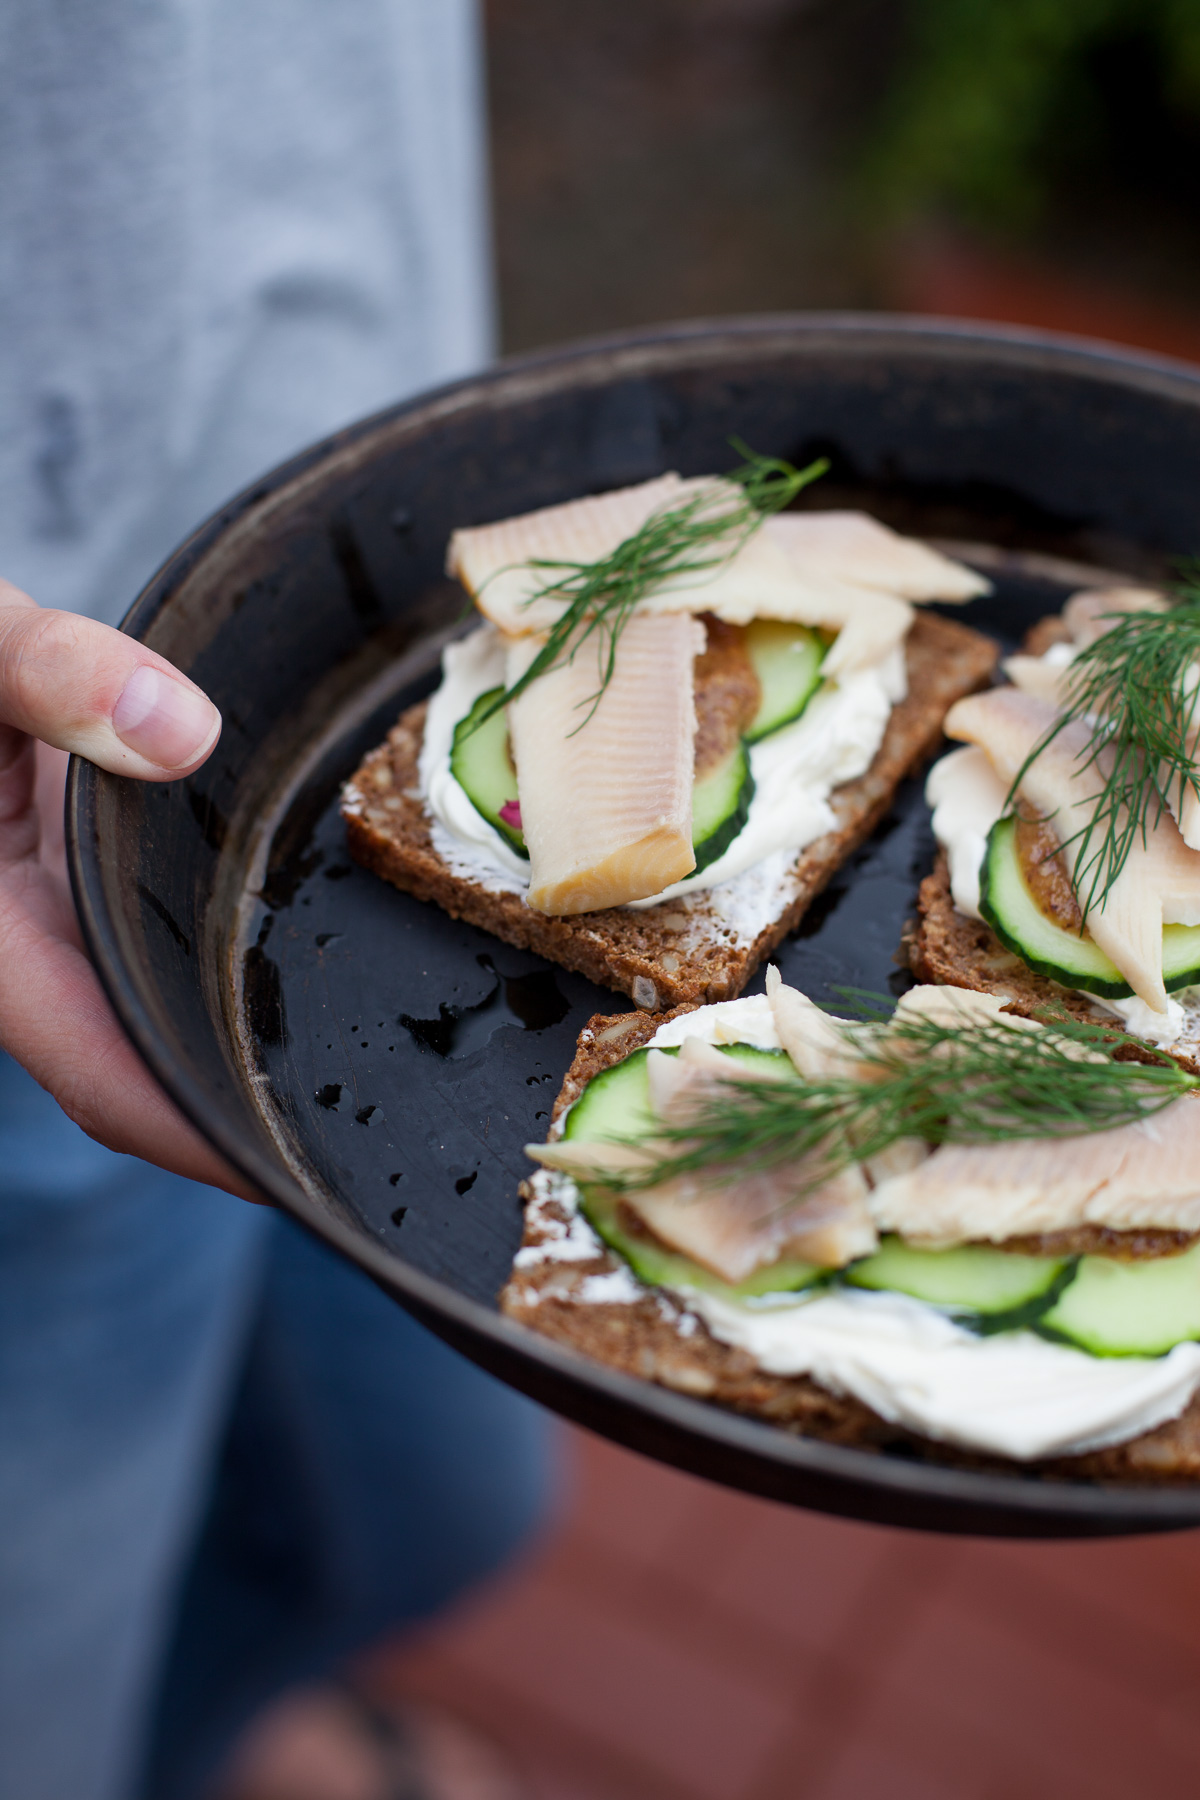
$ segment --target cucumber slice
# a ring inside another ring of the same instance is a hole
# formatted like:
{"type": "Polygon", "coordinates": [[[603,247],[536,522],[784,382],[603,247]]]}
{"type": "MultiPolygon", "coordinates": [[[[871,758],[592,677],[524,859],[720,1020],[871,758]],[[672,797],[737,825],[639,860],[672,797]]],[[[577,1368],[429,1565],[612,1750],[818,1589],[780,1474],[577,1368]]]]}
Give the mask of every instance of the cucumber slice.
{"type": "Polygon", "coordinates": [[[821,636],[805,627],[772,620],[754,620],[745,629],[745,645],[759,679],[762,697],[758,711],[745,736],[748,743],[756,742],[799,718],[819,685],[821,667],[827,647],[821,636]]]}
{"type": "MultiPolygon", "coordinates": [[[[648,1135],[654,1128],[654,1117],[650,1110],[648,1047],[643,1047],[593,1078],[567,1114],[564,1137],[580,1141],[617,1138],[634,1139],[648,1135]]],[[[745,1065],[762,1067],[767,1074],[777,1074],[782,1064],[792,1079],[799,1079],[783,1051],[765,1050],[747,1044],[720,1045],[722,1052],[745,1065]]],[[[678,1055],[678,1047],[666,1047],[663,1054],[678,1055]]]]}
{"type": "Polygon", "coordinates": [[[1100,1357],[1160,1356],[1179,1343],[1200,1338],[1200,1244],[1180,1254],[1143,1261],[1123,1262],[1099,1256],[1082,1257],[1075,1279],[1037,1323],[1037,1329],[1045,1335],[1074,1345],[1100,1357]]]}
{"type": "Polygon", "coordinates": [[[963,1321],[985,1334],[1029,1324],[1052,1306],[1072,1277],[1075,1259],[1014,1255],[986,1245],[969,1245],[937,1250],[913,1247],[896,1236],[884,1239],[878,1251],[845,1270],[842,1278],[852,1287],[899,1292],[964,1315],[963,1321]]]}
{"type": "MultiPolygon", "coordinates": [[[[990,831],[981,880],[980,911],[1002,942],[1034,970],[1066,986],[1111,998],[1129,998],[1133,991],[1118,969],[1091,939],[1057,925],[1038,907],[1025,879],[1016,847],[1016,818],[1010,815],[998,821],[990,831]]],[[[1163,974],[1166,988],[1171,991],[1200,982],[1200,926],[1167,925],[1163,930],[1163,974]]]]}
{"type": "Polygon", "coordinates": [[[782,1074],[797,1083],[802,1079],[783,1050],[766,1049],[742,1043],[717,1046],[724,1054],[769,1078],[782,1074]]]}
{"type": "Polygon", "coordinates": [[[474,723],[505,690],[497,687],[480,695],[469,712],[455,727],[450,758],[450,770],[476,809],[520,856],[528,858],[522,830],[501,817],[501,809],[516,804],[518,796],[516,771],[511,756],[506,712],[502,707],[476,729],[474,723]]]}
{"type": "Polygon", "coordinates": [[[639,1048],[619,1063],[593,1077],[567,1114],[563,1137],[585,1142],[614,1138],[637,1139],[653,1131],[654,1118],[650,1108],[648,1048],[639,1048]]]}
{"type": "MultiPolygon", "coordinates": [[[[828,1278],[828,1271],[798,1259],[783,1260],[756,1271],[742,1283],[732,1286],[687,1257],[645,1237],[629,1234],[620,1223],[618,1197],[603,1189],[589,1186],[581,1191],[582,1209],[604,1241],[628,1262],[638,1277],[649,1285],[697,1288],[736,1301],[803,1289],[828,1278]]],[[[642,1048],[593,1079],[568,1114],[564,1135],[579,1142],[614,1137],[636,1138],[652,1131],[654,1120],[649,1108],[648,1048],[642,1048]]],[[[782,1064],[794,1075],[785,1053],[742,1044],[718,1047],[733,1060],[775,1075],[782,1064]]],[[[678,1047],[668,1047],[664,1054],[678,1054],[678,1047]]]]}
{"type": "MultiPolygon", "coordinates": [[[[481,695],[454,730],[450,761],[451,771],[478,812],[522,858],[528,854],[522,830],[501,817],[502,809],[517,803],[517,777],[511,754],[506,714],[502,708],[476,728],[474,722],[503,691],[497,687],[481,695]]],[[[746,824],[755,789],[747,746],[741,741],[727,758],[693,786],[693,845],[698,873],[722,855],[746,824]]]]}
{"type": "Polygon", "coordinates": [[[727,758],[693,785],[693,848],[696,859],[695,874],[707,867],[721,856],[745,826],[755,789],[748,751],[744,742],[740,742],[727,758]]]}
{"type": "Polygon", "coordinates": [[[795,1259],[782,1260],[757,1270],[741,1284],[730,1284],[685,1255],[675,1252],[647,1237],[635,1236],[624,1229],[619,1218],[619,1202],[606,1190],[585,1187],[581,1192],[581,1208],[603,1241],[627,1261],[637,1277],[648,1285],[699,1289],[735,1303],[758,1299],[770,1295],[799,1292],[828,1279],[829,1270],[795,1259]]]}

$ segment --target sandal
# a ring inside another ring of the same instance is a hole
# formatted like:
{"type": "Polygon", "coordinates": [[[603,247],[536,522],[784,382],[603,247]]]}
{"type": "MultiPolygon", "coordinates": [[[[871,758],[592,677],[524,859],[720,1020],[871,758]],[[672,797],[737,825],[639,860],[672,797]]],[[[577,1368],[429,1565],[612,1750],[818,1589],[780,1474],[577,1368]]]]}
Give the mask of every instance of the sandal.
{"type": "Polygon", "coordinates": [[[386,1702],[346,1679],[285,1695],[247,1728],[232,1754],[224,1778],[210,1800],[526,1800],[527,1791],[498,1747],[465,1721],[423,1702],[386,1702]]]}

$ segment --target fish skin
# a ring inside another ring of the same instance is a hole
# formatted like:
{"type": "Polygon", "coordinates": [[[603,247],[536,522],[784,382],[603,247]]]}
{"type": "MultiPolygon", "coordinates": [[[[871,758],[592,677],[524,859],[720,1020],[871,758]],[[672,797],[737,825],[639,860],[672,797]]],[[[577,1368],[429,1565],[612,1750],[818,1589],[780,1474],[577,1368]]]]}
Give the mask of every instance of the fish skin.
{"type": "MultiPolygon", "coordinates": [[[[653,896],[695,869],[692,826],[693,763],[696,722],[693,689],[693,659],[704,649],[704,629],[687,615],[634,616],[618,641],[614,674],[589,719],[590,702],[600,684],[598,639],[589,639],[572,662],[541,676],[509,705],[508,716],[524,836],[530,859],[529,907],[548,915],[575,915],[653,896]]],[[[510,687],[537,654],[541,642],[526,636],[510,648],[507,677],[510,687]]]]}
{"type": "Polygon", "coordinates": [[[974,1241],[1002,1242],[1010,1238],[1093,1225],[1120,1231],[1147,1229],[1200,1231],[1200,1096],[1184,1096],[1149,1118],[1108,1131],[1064,1138],[1020,1140],[993,1144],[940,1146],[915,1170],[881,1182],[870,1196],[870,1210],[879,1232],[898,1232],[912,1243],[942,1246],[974,1241]]]}
{"type": "MultiPolygon", "coordinates": [[[[873,525],[863,514],[786,514],[766,518],[731,556],[708,569],[674,576],[639,601],[638,612],[710,612],[731,625],[764,618],[834,630],[839,634],[824,664],[827,677],[877,663],[905,638],[914,616],[908,600],[877,585],[878,555],[865,558],[873,579],[860,584],[827,571],[828,556],[813,558],[797,545],[792,521],[851,518],[873,525]]],[[[451,536],[446,569],[464,583],[480,610],[510,636],[547,632],[562,615],[566,601],[533,597],[554,575],[553,569],[530,569],[528,559],[585,563],[609,555],[655,513],[707,492],[721,509],[742,503],[741,489],[718,477],[683,478],[671,473],[631,488],[569,502],[489,525],[460,529],[451,536]]],[[[962,588],[959,598],[988,589],[981,578],[920,545],[875,526],[887,546],[901,546],[907,584],[931,598],[937,589],[962,588]],[[913,577],[912,564],[935,571],[922,581],[913,577]]]]}
{"type": "MultiPolygon", "coordinates": [[[[1172,816],[1165,809],[1143,843],[1136,842],[1102,904],[1092,908],[1086,921],[1090,934],[1126,978],[1135,993],[1155,1011],[1166,1015],[1168,1002],[1162,974],[1162,928],[1165,923],[1200,924],[1200,853],[1187,847],[1172,816]]],[[[1058,717],[1052,705],[1015,688],[1000,688],[956,702],[946,717],[946,735],[980,745],[1005,783],[1014,781],[1026,757],[1058,717]]],[[[1068,723],[1023,775],[1019,792],[1043,816],[1050,820],[1060,841],[1069,839],[1093,816],[1095,796],[1105,768],[1104,755],[1086,769],[1080,765],[1090,752],[1091,734],[1084,720],[1068,723]]],[[[1080,845],[1065,842],[1063,852],[1074,878],[1080,845]]]]}
{"type": "MultiPolygon", "coordinates": [[[[595,562],[611,554],[655,514],[699,496],[707,497],[715,511],[729,510],[745,503],[742,488],[718,477],[681,478],[671,473],[635,487],[573,501],[487,526],[460,529],[451,536],[446,569],[464,583],[480,610],[510,636],[548,631],[566,609],[566,600],[534,597],[555,575],[554,569],[528,567],[529,558],[566,564],[595,562]]],[[[751,532],[732,556],[724,554],[735,540],[698,547],[698,556],[714,558],[712,567],[677,574],[640,601],[638,611],[699,613],[710,611],[730,623],[745,623],[756,616],[790,618],[796,592],[805,588],[787,555],[759,528],[751,532]]]]}
{"type": "Polygon", "coordinates": [[[799,568],[813,580],[825,579],[880,591],[909,601],[962,601],[991,592],[992,583],[981,574],[920,541],[900,535],[864,512],[849,510],[816,510],[782,513],[770,521],[769,529],[786,547],[799,568]]]}
{"type": "Polygon", "coordinates": [[[586,563],[610,555],[624,539],[634,534],[654,512],[680,501],[685,484],[673,473],[609,494],[578,499],[486,525],[456,530],[449,539],[446,572],[462,581],[480,610],[509,636],[548,632],[560,616],[566,603],[560,600],[532,600],[538,589],[556,577],[554,569],[531,569],[525,565],[532,558],[586,563]]]}

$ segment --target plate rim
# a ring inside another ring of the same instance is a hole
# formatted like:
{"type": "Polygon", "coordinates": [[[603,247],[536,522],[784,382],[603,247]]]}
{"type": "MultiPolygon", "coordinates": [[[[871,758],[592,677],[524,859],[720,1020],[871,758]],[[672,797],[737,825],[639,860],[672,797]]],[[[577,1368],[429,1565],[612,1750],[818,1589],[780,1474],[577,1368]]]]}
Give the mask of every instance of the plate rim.
{"type": "MultiPolygon", "coordinates": [[[[1082,1535],[1200,1526],[1200,1485],[1156,1487],[1057,1480],[912,1462],[801,1435],[611,1369],[518,1323],[416,1268],[321,1207],[282,1165],[226,1128],[223,1111],[165,1045],[125,963],[105,892],[96,822],[100,787],[117,779],[73,755],[66,786],[66,841],[72,891],[89,955],[117,1017],[155,1077],[208,1142],[264,1195],[371,1276],[383,1289],[476,1361],[497,1352],[515,1386],[556,1392],[555,1407],[569,1416],[588,1410],[562,1404],[562,1393],[579,1389],[642,1415],[683,1440],[698,1438],[776,1470],[864,1493],[860,1517],[885,1519],[889,1502],[947,1509],[948,1521],[928,1528],[988,1533],[977,1515],[1014,1515],[1027,1535],[1082,1535]]],[[[487,369],[384,407],[322,438],[250,483],[198,525],[145,584],[120,623],[123,633],[142,639],[179,586],[215,542],[258,508],[341,454],[369,448],[372,437],[407,421],[412,428],[469,405],[530,396],[574,369],[583,384],[718,360],[733,347],[765,356],[780,348],[818,353],[823,346],[879,348],[888,341],[907,350],[984,357],[1156,391],[1200,409],[1200,369],[1184,361],[1096,339],[1024,327],[912,314],[824,312],[756,314],[684,321],[597,336],[501,359],[487,369]]]]}

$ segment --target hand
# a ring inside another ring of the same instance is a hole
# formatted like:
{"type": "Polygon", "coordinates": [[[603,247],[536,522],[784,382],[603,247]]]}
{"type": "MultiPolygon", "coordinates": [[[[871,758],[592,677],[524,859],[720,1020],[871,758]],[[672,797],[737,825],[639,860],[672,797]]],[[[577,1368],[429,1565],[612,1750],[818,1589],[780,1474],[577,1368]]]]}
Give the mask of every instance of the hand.
{"type": "Polygon", "coordinates": [[[217,1156],[162,1091],[125,1037],[83,948],[63,858],[61,815],[67,751],[75,751],[113,773],[154,781],[176,780],[200,766],[215,747],[221,728],[220,714],[203,693],[160,656],[108,627],[73,614],[42,609],[18,589],[0,579],[0,1046],[21,1062],[88,1134],[112,1150],[133,1154],[176,1173],[253,1199],[261,1197],[217,1156]]]}

